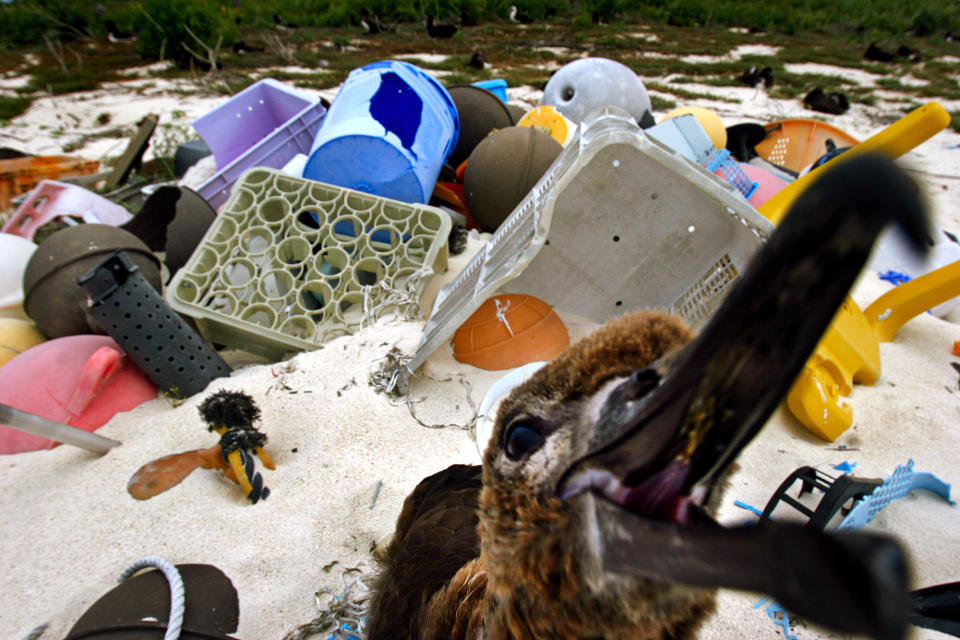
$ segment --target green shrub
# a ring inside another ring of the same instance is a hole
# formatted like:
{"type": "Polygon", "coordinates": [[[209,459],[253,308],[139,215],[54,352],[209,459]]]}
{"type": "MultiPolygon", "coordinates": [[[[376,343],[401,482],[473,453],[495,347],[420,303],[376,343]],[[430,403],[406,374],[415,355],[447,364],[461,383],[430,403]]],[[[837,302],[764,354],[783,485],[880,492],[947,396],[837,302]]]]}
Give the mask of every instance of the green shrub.
{"type": "Polygon", "coordinates": [[[912,23],[912,28],[917,36],[924,37],[935,33],[940,22],[940,17],[932,11],[928,9],[924,9],[917,14],[912,23]]]}
{"type": "Polygon", "coordinates": [[[235,40],[236,34],[233,22],[228,12],[216,0],[145,0],[141,6],[141,12],[136,21],[138,54],[146,58],[171,60],[181,68],[188,68],[197,61],[188,49],[204,55],[203,48],[189,32],[211,47],[215,47],[219,38],[221,45],[228,45],[235,40]]]}
{"type": "Polygon", "coordinates": [[[0,39],[5,43],[15,45],[34,45],[42,42],[45,35],[51,38],[67,41],[87,34],[92,16],[91,5],[70,0],[21,0],[17,2],[0,4],[0,39]]]}
{"type": "Polygon", "coordinates": [[[14,97],[0,96],[0,121],[4,120],[8,120],[20,115],[26,111],[31,104],[33,99],[29,97],[14,97]]]}
{"type": "Polygon", "coordinates": [[[23,91],[28,92],[39,91],[56,95],[75,92],[93,90],[99,87],[100,83],[111,78],[111,74],[75,69],[64,72],[58,66],[52,65],[32,67],[30,71],[31,75],[30,79],[23,91]]]}

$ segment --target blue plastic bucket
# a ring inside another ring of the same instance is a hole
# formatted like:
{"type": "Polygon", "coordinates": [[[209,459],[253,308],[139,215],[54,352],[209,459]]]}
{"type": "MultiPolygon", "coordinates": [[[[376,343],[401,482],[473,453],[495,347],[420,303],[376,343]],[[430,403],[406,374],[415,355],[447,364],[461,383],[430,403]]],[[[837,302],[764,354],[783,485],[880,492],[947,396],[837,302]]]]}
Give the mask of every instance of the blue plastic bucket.
{"type": "Polygon", "coordinates": [[[317,134],[302,177],[407,202],[428,203],[443,164],[456,145],[459,128],[458,114],[452,99],[442,85],[418,67],[401,61],[380,61],[352,71],[336,96],[317,134]]]}
{"type": "Polygon", "coordinates": [[[505,79],[497,79],[485,80],[472,83],[474,85],[488,90],[495,94],[502,102],[506,103],[508,98],[506,90],[508,85],[505,79]]]}

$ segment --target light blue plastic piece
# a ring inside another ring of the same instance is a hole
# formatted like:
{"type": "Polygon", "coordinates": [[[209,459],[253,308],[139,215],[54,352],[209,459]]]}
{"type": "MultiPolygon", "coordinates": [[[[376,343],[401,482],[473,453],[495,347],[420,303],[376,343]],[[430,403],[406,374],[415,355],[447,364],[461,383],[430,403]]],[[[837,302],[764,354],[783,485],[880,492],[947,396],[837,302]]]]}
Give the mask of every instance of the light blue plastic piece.
{"type": "Polygon", "coordinates": [[[739,500],[735,500],[734,505],[740,508],[750,511],[758,516],[762,516],[763,512],[757,508],[753,506],[739,500]]]}
{"type": "Polygon", "coordinates": [[[746,199],[750,198],[759,186],[757,182],[751,180],[743,170],[727,149],[721,149],[716,151],[713,159],[706,165],[706,169],[711,172],[717,174],[737,189],[746,199]]]}
{"type": "Polygon", "coordinates": [[[422,69],[403,61],[379,61],[352,71],[336,96],[316,136],[303,174],[305,178],[411,203],[428,203],[442,165],[455,147],[459,131],[459,120],[454,102],[444,87],[422,69]]]}
{"type": "Polygon", "coordinates": [[[913,472],[914,461],[910,459],[907,464],[898,466],[894,472],[883,483],[868,496],[856,504],[850,512],[837,527],[838,530],[847,529],[853,530],[860,529],[874,519],[878,513],[892,501],[904,497],[917,488],[930,491],[940,496],[951,505],[955,504],[950,498],[950,486],[929,472],[913,472]]]}
{"type": "Polygon", "coordinates": [[[474,82],[473,85],[483,88],[493,93],[505,103],[507,102],[507,94],[506,90],[508,85],[505,79],[496,79],[486,80],[474,82]]]}
{"type": "MultiPolygon", "coordinates": [[[[768,616],[775,626],[781,627],[786,640],[798,640],[798,636],[790,632],[790,619],[788,611],[775,601],[771,601],[765,610],[768,616]]],[[[763,602],[762,600],[757,606],[763,602]]]]}
{"type": "Polygon", "coordinates": [[[835,466],[834,465],[833,469],[840,471],[845,474],[849,473],[856,467],[858,463],[852,463],[845,461],[835,466]]]}
{"type": "Polygon", "coordinates": [[[715,151],[713,143],[703,128],[691,113],[668,119],[644,130],[649,137],[681,154],[688,160],[705,167],[715,151]]]}

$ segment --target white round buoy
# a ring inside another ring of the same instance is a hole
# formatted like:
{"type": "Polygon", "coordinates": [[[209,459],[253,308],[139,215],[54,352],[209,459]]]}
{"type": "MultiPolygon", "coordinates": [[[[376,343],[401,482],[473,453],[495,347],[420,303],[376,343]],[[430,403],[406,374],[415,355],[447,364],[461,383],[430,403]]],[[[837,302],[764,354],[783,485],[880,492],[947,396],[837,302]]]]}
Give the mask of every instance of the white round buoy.
{"type": "Polygon", "coordinates": [[[544,90],[541,104],[554,106],[563,116],[578,124],[584,120],[588,114],[599,108],[613,105],[624,109],[639,122],[645,113],[652,111],[650,99],[643,82],[630,68],[616,61],[604,58],[584,58],[569,63],[557,71],[549,80],[544,90]]]}

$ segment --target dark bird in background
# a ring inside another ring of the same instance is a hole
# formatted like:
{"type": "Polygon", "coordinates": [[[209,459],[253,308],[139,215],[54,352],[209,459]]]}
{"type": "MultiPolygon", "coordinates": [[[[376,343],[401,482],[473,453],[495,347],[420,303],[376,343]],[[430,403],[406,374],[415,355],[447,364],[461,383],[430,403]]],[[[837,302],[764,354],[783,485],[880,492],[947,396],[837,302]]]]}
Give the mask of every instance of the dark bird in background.
{"type": "Polygon", "coordinates": [[[390,31],[392,31],[392,29],[382,23],[378,17],[369,13],[370,12],[365,7],[361,11],[360,25],[367,34],[376,35],[390,31]]]}
{"type": "Polygon", "coordinates": [[[488,63],[482,52],[474,52],[471,57],[466,66],[479,70],[484,69],[488,63]]]}
{"type": "Polygon", "coordinates": [[[714,590],[717,586],[764,592],[798,615],[842,632],[867,634],[878,640],[902,639],[908,607],[905,562],[900,547],[888,537],[862,532],[822,532],[791,523],[768,521],[729,529],[712,520],[733,461],[779,404],[831,320],[867,258],[874,238],[890,219],[900,222],[915,246],[923,246],[925,221],[914,183],[887,158],[863,155],[836,164],[798,198],[791,212],[747,268],[742,279],[697,338],[676,316],[644,311],[619,318],[567,350],[515,390],[502,402],[482,467],[455,465],[422,481],[404,503],[395,534],[382,559],[369,614],[368,639],[690,639],[715,608],[714,590]]]}
{"type": "Polygon", "coordinates": [[[600,26],[609,26],[608,17],[595,10],[592,12],[591,19],[593,24],[600,26]]]}
{"type": "Polygon", "coordinates": [[[130,32],[120,30],[115,21],[111,19],[105,20],[105,25],[107,28],[108,40],[113,43],[131,42],[136,41],[136,36],[130,32]]]}
{"type": "Polygon", "coordinates": [[[820,112],[836,115],[840,115],[849,110],[849,102],[844,94],[837,92],[824,92],[822,88],[818,87],[812,90],[804,97],[803,102],[807,108],[820,112]]]}
{"type": "Polygon", "coordinates": [[[923,60],[923,54],[918,50],[902,44],[897,50],[896,54],[898,58],[900,58],[910,62],[919,62],[923,60]]]}
{"type": "Polygon", "coordinates": [[[276,27],[281,30],[291,30],[299,28],[299,24],[292,22],[284,21],[277,13],[273,13],[273,20],[276,27]]]}
{"type": "Polygon", "coordinates": [[[774,78],[772,68],[768,66],[761,68],[752,65],[748,70],[744,71],[737,80],[751,87],[757,87],[761,85],[768,88],[774,85],[774,78]]]}
{"type": "Polygon", "coordinates": [[[433,16],[429,14],[426,17],[426,24],[428,33],[430,37],[440,39],[450,39],[458,30],[458,26],[451,24],[435,24],[433,16]]]}
{"type": "Polygon", "coordinates": [[[251,44],[244,41],[237,41],[231,45],[234,52],[239,55],[254,53],[261,53],[265,51],[265,47],[262,45],[251,44]]]}
{"type": "Polygon", "coordinates": [[[897,54],[880,48],[876,43],[871,42],[864,54],[864,58],[868,60],[887,63],[895,60],[897,54]]]}
{"type": "Polygon", "coordinates": [[[527,14],[519,11],[516,5],[510,5],[509,10],[508,17],[510,21],[514,23],[529,24],[533,23],[533,18],[527,14]]]}

